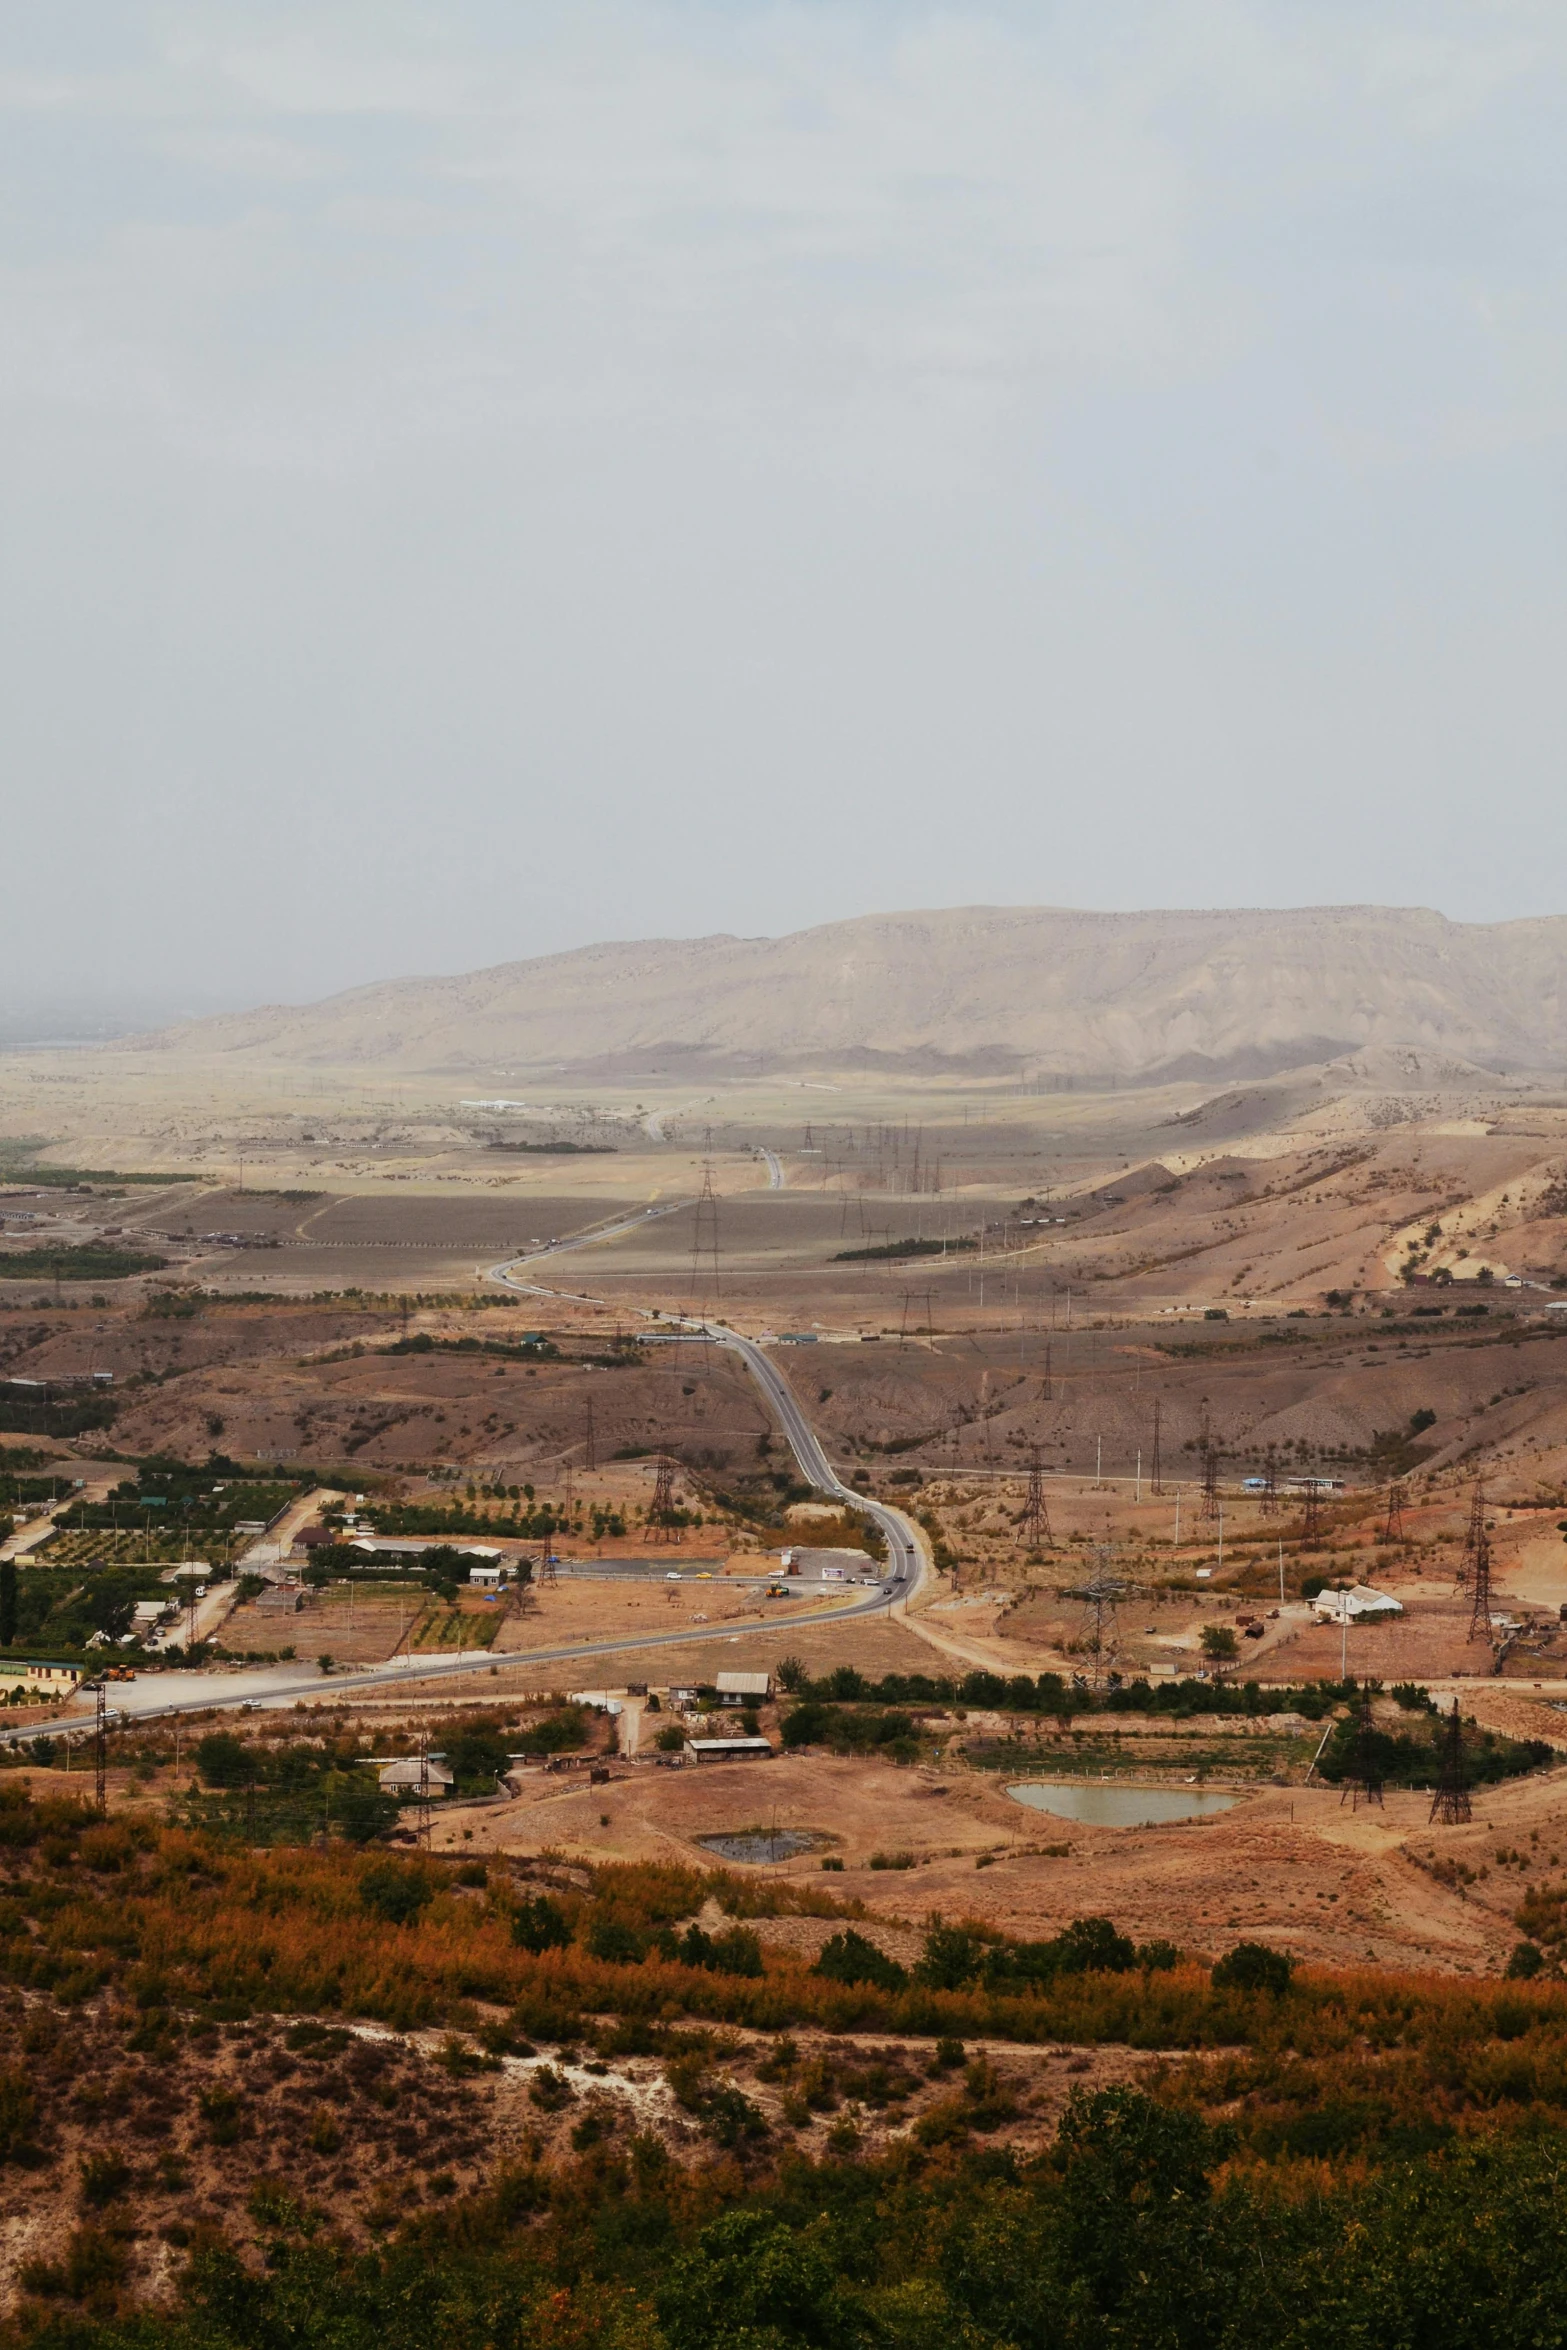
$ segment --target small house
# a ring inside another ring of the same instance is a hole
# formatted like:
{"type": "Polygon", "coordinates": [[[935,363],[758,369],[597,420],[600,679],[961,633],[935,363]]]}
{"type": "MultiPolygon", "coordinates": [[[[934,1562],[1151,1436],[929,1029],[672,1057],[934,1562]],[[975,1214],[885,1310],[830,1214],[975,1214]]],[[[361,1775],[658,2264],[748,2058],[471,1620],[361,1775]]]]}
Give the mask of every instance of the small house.
{"type": "Polygon", "coordinates": [[[377,1776],[381,1790],[401,1796],[426,1793],[435,1800],[448,1793],[455,1783],[455,1775],[445,1762],[433,1757],[412,1756],[398,1759],[381,1767],[377,1776]]]}
{"type": "Polygon", "coordinates": [[[771,1675],[765,1672],[720,1671],[716,1677],[716,1688],[721,1704],[727,1707],[753,1706],[769,1701],[774,1693],[771,1675]]]}
{"type": "Polygon", "coordinates": [[[1312,1601],[1312,1607],[1319,1620],[1337,1623],[1395,1616],[1403,1611],[1402,1604],[1387,1594],[1357,1583],[1346,1590],[1323,1589],[1312,1601]]]}
{"type": "Polygon", "coordinates": [[[256,1597],[255,1606],[258,1613],[272,1616],[298,1613],[303,1606],[304,1594],[299,1587],[286,1584],[270,1584],[256,1597]]]}

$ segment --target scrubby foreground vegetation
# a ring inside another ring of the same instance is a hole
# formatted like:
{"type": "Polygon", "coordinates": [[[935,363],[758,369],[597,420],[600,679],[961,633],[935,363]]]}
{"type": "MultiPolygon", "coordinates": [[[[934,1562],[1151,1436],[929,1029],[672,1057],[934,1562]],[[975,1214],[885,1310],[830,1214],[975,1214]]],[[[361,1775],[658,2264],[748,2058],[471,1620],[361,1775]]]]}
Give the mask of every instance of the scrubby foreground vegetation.
{"type": "Polygon", "coordinates": [[[929,1919],[890,1957],[885,1929],[819,1884],[654,1866],[443,1860],[334,1843],[256,1850],[226,1835],[34,1795],[20,1776],[0,1789],[0,2211],[13,2257],[4,2339],[90,2350],[326,2345],[753,2350],[1150,2345],[1556,2343],[1567,2329],[1567,1984],[1545,1977],[1486,1983],[1307,1970],[1252,1944],[1204,1961],[1090,1918],[1030,1943],[969,1921],[929,1919]]]}

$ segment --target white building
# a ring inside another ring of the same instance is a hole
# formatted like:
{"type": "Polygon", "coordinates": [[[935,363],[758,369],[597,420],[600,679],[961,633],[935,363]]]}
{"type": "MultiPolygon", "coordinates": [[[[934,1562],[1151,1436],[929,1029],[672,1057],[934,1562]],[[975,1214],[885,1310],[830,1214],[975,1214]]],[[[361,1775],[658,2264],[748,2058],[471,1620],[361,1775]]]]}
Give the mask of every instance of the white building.
{"type": "Polygon", "coordinates": [[[1388,1594],[1357,1584],[1346,1590],[1324,1590],[1310,1603],[1319,1619],[1336,1623],[1393,1616],[1403,1612],[1402,1604],[1388,1594]]]}

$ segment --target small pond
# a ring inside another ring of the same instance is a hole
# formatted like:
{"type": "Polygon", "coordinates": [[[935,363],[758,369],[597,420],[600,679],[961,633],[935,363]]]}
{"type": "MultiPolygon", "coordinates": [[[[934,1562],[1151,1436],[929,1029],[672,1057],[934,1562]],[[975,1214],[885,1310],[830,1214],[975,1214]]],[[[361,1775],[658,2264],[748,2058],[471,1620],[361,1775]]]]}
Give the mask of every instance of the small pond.
{"type": "Polygon", "coordinates": [[[726,1861],[750,1864],[763,1864],[781,1862],[813,1850],[821,1839],[809,1832],[781,1830],[751,1830],[700,1836],[694,1840],[706,1850],[726,1861]]]}
{"type": "Polygon", "coordinates": [[[1218,1816],[1243,1799],[1237,1795],[1198,1790],[1083,1781],[1038,1781],[1015,1784],[1006,1790],[1013,1799],[1026,1806],[1085,1826],[1134,1827],[1218,1816]]]}

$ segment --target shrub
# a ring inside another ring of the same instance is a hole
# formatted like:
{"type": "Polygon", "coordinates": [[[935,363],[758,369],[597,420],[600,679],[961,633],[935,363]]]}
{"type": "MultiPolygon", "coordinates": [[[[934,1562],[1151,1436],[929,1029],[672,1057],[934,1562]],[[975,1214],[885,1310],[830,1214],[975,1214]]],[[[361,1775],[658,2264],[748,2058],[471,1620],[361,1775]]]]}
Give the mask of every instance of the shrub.
{"type": "Polygon", "coordinates": [[[543,2111],[551,2113],[561,2110],[574,2099],[576,2093],[567,2078],[553,2067],[540,2065],[535,2072],[529,2087],[530,2101],[543,2111]]]}
{"type": "Polygon", "coordinates": [[[824,1946],[815,1964],[814,1972],[830,1980],[848,1985],[863,1984],[886,1990],[899,1990],[909,1981],[906,1970],[851,1927],[832,1936],[824,1946]]]}
{"type": "Polygon", "coordinates": [[[216,1732],[205,1735],[197,1744],[195,1757],[198,1772],[204,1784],[213,1788],[242,1788],[255,1777],[254,1765],[243,1743],[231,1733],[216,1732]]]}
{"type": "Polygon", "coordinates": [[[362,1907],[388,1922],[400,1926],[416,1920],[432,1897],[434,1888],[424,1868],[388,1861],[375,1863],[361,1877],[359,1891],[362,1907]]]}
{"type": "Polygon", "coordinates": [[[110,2149],[87,2154],[82,2159],[80,2167],[80,2191],[83,2204],[98,2209],[114,2200],[128,2187],[132,2176],[130,2164],[116,2151],[110,2149]]]}
{"type": "Polygon", "coordinates": [[[722,2147],[733,2150],[747,2140],[765,2137],[768,2133],[766,2122],[759,2109],[732,2083],[721,2083],[706,2094],[700,2103],[702,2130],[722,2147]]]}
{"type": "Polygon", "coordinates": [[[1277,1996],[1288,1990],[1293,1972],[1293,1961],[1285,1955],[1256,1942],[1242,1942],[1214,1965],[1210,1975],[1215,1988],[1268,1993],[1277,1996]]]}
{"type": "Polygon", "coordinates": [[[572,1939],[570,1927],[560,1906],[546,1894],[525,1898],[511,1919],[512,1941],[520,1948],[538,1954],[568,1945],[572,1939]]]}
{"type": "Polygon", "coordinates": [[[1541,1973],[1545,1964],[1544,1954],[1538,1945],[1529,1941],[1522,1941],[1514,1947],[1504,1972],[1509,1979],[1527,1980],[1532,1979],[1541,1973]]]}
{"type": "Polygon", "coordinates": [[[945,1926],[937,1919],[927,1934],[923,1953],[914,1970],[915,1980],[930,1987],[945,1990],[958,1990],[976,1976],[982,1962],[982,1949],[975,1937],[963,1929],[945,1926]]]}
{"type": "Polygon", "coordinates": [[[635,1964],[642,1958],[646,1945],[643,1935],[618,1917],[604,1917],[594,1921],[588,1931],[587,1948],[591,1957],[611,1963],[635,1964]]]}
{"type": "Polygon", "coordinates": [[[35,2140],[36,2104],[28,2074],[22,2066],[0,2070],[0,2162],[11,2162],[26,2168],[37,2167],[43,2158],[35,2140]]]}

